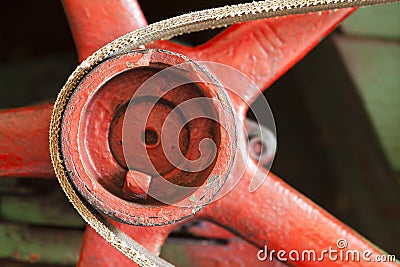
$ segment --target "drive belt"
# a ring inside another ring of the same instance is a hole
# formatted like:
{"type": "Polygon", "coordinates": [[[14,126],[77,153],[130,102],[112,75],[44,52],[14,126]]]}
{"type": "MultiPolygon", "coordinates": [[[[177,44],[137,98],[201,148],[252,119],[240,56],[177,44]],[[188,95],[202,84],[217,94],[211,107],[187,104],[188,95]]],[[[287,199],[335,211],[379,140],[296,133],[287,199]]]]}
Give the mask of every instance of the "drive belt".
{"type": "Polygon", "coordinates": [[[63,113],[69,98],[84,76],[101,62],[109,58],[126,52],[160,39],[169,39],[176,36],[188,33],[210,29],[223,27],[242,22],[292,14],[298,14],[343,8],[396,2],[400,0],[267,0],[209,9],[182,15],[158,22],[136,30],[129,33],[105,45],[90,56],[79,65],[70,76],[60,92],[54,106],[50,127],[50,149],[52,161],[56,175],[61,186],[70,201],[82,217],[96,232],[117,249],[140,266],[174,266],[153,254],[145,248],[111,224],[100,214],[91,207],[79,194],[71,183],[64,165],[61,153],[61,140],[60,135],[63,113]]]}

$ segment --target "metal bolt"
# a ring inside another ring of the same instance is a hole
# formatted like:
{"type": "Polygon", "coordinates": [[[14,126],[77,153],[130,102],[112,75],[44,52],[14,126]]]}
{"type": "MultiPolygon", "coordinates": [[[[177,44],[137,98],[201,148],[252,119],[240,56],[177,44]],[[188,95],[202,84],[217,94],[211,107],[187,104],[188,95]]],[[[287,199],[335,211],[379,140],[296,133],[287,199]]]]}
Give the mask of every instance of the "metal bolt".
{"type": "Polygon", "coordinates": [[[125,196],[129,198],[136,199],[143,199],[143,200],[147,199],[147,197],[152,177],[149,175],[139,171],[132,170],[128,170],[126,174],[124,185],[122,191],[125,196]]]}
{"type": "Polygon", "coordinates": [[[247,120],[246,123],[247,133],[250,139],[248,144],[250,157],[264,165],[270,163],[273,159],[275,155],[276,150],[277,142],[275,135],[271,130],[251,120],[247,120]]]}

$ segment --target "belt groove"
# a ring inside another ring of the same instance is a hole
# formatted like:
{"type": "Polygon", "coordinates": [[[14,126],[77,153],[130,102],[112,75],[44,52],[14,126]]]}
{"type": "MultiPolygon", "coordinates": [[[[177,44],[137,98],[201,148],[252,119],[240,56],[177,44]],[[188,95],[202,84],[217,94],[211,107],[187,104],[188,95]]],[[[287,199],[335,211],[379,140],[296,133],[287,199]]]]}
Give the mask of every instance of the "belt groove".
{"type": "Polygon", "coordinates": [[[209,9],[186,14],[152,24],[129,33],[109,43],[95,52],[80,64],[69,77],[66,83],[61,90],[55,103],[50,124],[50,153],[56,175],[63,190],[74,207],[89,225],[108,242],[129,258],[139,265],[147,267],[152,266],[168,267],[173,265],[156,256],[125,234],[117,229],[82,199],[70,181],[61,154],[61,127],[64,110],[70,96],[85,75],[101,62],[116,55],[124,53],[141,46],[160,39],[167,39],[184,34],[209,29],[223,27],[242,22],[292,14],[298,14],[343,8],[398,2],[400,0],[268,0],[209,9]]]}

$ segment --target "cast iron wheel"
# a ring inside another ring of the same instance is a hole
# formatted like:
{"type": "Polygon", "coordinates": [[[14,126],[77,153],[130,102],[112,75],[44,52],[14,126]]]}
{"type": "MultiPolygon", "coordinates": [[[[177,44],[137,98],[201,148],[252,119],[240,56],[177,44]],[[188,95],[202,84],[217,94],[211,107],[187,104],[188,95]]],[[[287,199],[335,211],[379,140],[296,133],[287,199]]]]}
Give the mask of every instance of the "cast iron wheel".
{"type": "MultiPolygon", "coordinates": [[[[330,247],[341,246],[337,241],[344,240],[349,247],[360,251],[371,250],[370,258],[382,253],[379,249],[271,173],[259,168],[252,160],[249,164],[239,183],[228,195],[206,207],[194,216],[180,222],[156,227],[133,226],[114,221],[114,225],[157,255],[167,236],[177,227],[197,221],[210,221],[231,231],[259,249],[242,242],[237,246],[248,246],[242,251],[251,251],[241,255],[240,262],[231,261],[228,265],[241,264],[252,266],[258,263],[268,266],[286,266],[278,261],[260,263],[257,259],[257,251],[265,246],[276,251],[281,249],[303,251],[312,248],[319,252],[330,247]],[[252,193],[248,192],[250,179],[255,176],[268,176],[260,188],[252,193]]],[[[346,9],[303,15],[298,15],[250,22],[232,26],[206,44],[192,48],[165,41],[158,41],[146,47],[159,48],[179,53],[197,61],[210,61],[219,62],[233,67],[245,74],[261,88],[266,89],[283,74],[296,63],[339,23],[355,9],[346,9]]],[[[147,24],[139,6],[136,1],[91,1],[64,0],[63,2],[81,61],[105,44],[126,33],[147,24]]],[[[16,142],[5,144],[4,151],[24,151],[23,164],[14,164],[0,170],[0,176],[9,177],[54,177],[54,171],[49,158],[48,143],[48,130],[52,105],[43,105],[33,107],[3,111],[0,132],[11,135],[6,138],[16,142]],[[28,144],[7,129],[11,123],[22,133],[31,135],[32,142],[28,144]],[[32,121],[30,125],[25,124],[27,120],[32,121]]],[[[94,230],[87,227],[78,266],[131,266],[132,262],[105,242],[94,230]]],[[[201,227],[194,223],[191,230],[203,236],[230,238],[231,234],[211,224],[202,223],[201,227]]],[[[326,260],[320,262],[302,261],[290,262],[295,266],[344,266],[345,263],[326,260]]],[[[231,95],[235,113],[243,122],[246,118],[247,104],[231,95]]],[[[399,266],[395,263],[357,262],[349,261],[345,266],[399,266]]],[[[189,252],[194,258],[198,257],[198,266],[207,266],[227,263],[204,260],[205,254],[189,252]]],[[[251,104],[258,96],[258,92],[253,94],[244,88],[238,94],[251,104]]],[[[239,139],[242,143],[247,141],[239,139]]]]}

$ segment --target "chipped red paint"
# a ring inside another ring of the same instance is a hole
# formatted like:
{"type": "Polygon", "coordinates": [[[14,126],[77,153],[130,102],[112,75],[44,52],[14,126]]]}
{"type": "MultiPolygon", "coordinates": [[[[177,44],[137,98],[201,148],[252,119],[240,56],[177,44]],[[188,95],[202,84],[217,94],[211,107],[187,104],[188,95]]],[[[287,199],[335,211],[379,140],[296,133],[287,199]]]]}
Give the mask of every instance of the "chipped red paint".
{"type": "Polygon", "coordinates": [[[50,159],[50,155],[48,147],[49,141],[48,135],[49,129],[49,124],[53,105],[41,105],[39,106],[29,107],[14,109],[0,111],[0,177],[37,177],[50,178],[55,176],[50,159]]]}
{"type": "MultiPolygon", "coordinates": [[[[222,96],[220,87],[211,84],[211,79],[208,73],[199,71],[187,72],[183,75],[175,71],[161,77],[151,94],[146,87],[141,92],[142,83],[158,72],[165,70],[166,66],[188,63],[187,59],[172,53],[151,49],[123,55],[104,62],[87,75],[70,98],[65,108],[61,130],[62,153],[67,171],[71,173],[70,178],[82,195],[96,208],[112,217],[131,224],[157,225],[175,221],[193,214],[194,207],[181,208],[173,205],[156,205],[154,199],[167,198],[170,203],[184,202],[191,203],[190,196],[195,189],[183,190],[175,185],[194,187],[206,184],[210,175],[221,181],[215,185],[222,185],[232,165],[234,152],[232,143],[235,137],[223,128],[223,124],[234,123],[227,120],[219,124],[201,116],[216,113],[219,107],[217,100],[199,104],[191,102],[190,110],[179,109],[182,114],[172,108],[192,99],[215,99],[222,96]],[[163,154],[168,151],[175,156],[173,143],[175,136],[174,128],[178,128],[184,125],[180,139],[181,151],[186,159],[195,160],[200,157],[199,144],[203,139],[211,139],[221,151],[203,171],[195,172],[182,170],[171,165],[163,154]],[[153,199],[148,198],[139,203],[128,201],[132,197],[123,187],[128,169],[140,171],[151,176],[150,194],[153,199]],[[142,138],[143,129],[153,129],[161,139],[161,130],[163,130],[165,141],[159,145],[148,147],[142,138]],[[169,86],[173,80],[180,80],[183,85],[173,86],[170,90],[164,91],[164,84],[169,86]],[[195,112],[199,117],[187,122],[183,120],[191,115],[186,112],[195,112]],[[164,123],[167,117],[171,118],[171,128],[167,129],[164,123]],[[121,114],[125,117],[122,129],[121,114]],[[128,135],[122,139],[122,130],[128,135]],[[150,157],[143,156],[146,151],[150,157]],[[162,95],[159,101],[157,95],[162,95]],[[142,206],[147,203],[152,206],[142,206]],[[148,216],[143,216],[144,211],[148,216]]],[[[220,188],[216,186],[204,186],[207,196],[204,201],[208,202],[220,188]]]]}
{"type": "Polygon", "coordinates": [[[152,178],[151,176],[141,172],[132,170],[128,170],[126,174],[124,184],[122,190],[122,194],[126,196],[129,199],[135,200],[136,199],[141,199],[146,200],[148,196],[149,189],[151,182],[152,178]],[[139,184],[135,181],[138,180],[142,182],[139,184]]]}
{"type": "Polygon", "coordinates": [[[95,0],[88,1],[62,0],[63,6],[68,18],[70,27],[75,41],[80,62],[98,49],[110,41],[137,28],[148,25],[137,1],[125,0],[115,0],[111,1],[95,0]]]}
{"type": "MultiPolygon", "coordinates": [[[[302,251],[313,249],[318,255],[322,255],[322,251],[330,248],[339,250],[336,243],[339,239],[346,239],[349,249],[363,252],[369,250],[373,259],[382,253],[375,246],[352,229],[341,222],[300,193],[291,187],[275,175],[257,167],[254,162],[250,160],[245,167],[243,162],[235,167],[240,168],[246,168],[244,175],[236,187],[227,195],[206,207],[198,216],[211,220],[233,231],[246,240],[262,248],[267,245],[270,250],[285,250],[288,254],[291,250],[302,251]],[[247,193],[252,177],[267,178],[258,190],[252,193],[247,193]]],[[[395,263],[388,263],[370,262],[366,260],[345,262],[339,261],[332,261],[326,256],[320,261],[300,261],[290,262],[295,266],[345,266],[349,267],[364,266],[399,266],[395,263]]]]}
{"type": "MultiPolygon", "coordinates": [[[[196,242],[181,240],[174,238],[166,241],[172,245],[179,246],[178,251],[175,247],[173,257],[186,258],[189,262],[188,266],[199,267],[222,266],[230,266],[234,267],[245,266],[286,267],[287,265],[276,260],[261,262],[257,259],[258,248],[253,245],[234,235],[223,228],[208,222],[203,221],[199,224],[190,224],[185,227],[185,232],[194,237],[200,238],[196,242]],[[213,242],[214,238],[225,241],[220,244],[213,242]],[[179,254],[184,253],[184,255],[179,254]]],[[[78,267],[133,266],[137,266],[122,254],[112,247],[91,228],[87,227],[85,234],[83,246],[78,267]]],[[[181,223],[159,227],[145,227],[125,225],[113,222],[115,225],[132,237],[136,236],[135,240],[140,243],[144,242],[145,246],[151,251],[156,254],[160,253],[162,244],[164,244],[169,233],[174,229],[182,225],[181,223]]]]}
{"type": "MultiPolygon", "coordinates": [[[[124,266],[137,266],[130,260],[121,253],[111,246],[91,228],[87,225],[78,266],[81,267],[124,266]]],[[[170,224],[170,225],[155,227],[151,227],[135,226],[119,223],[115,221],[111,221],[116,227],[127,234],[132,237],[138,242],[155,254],[159,254],[161,250],[162,245],[169,234],[175,226],[170,224]]]]}
{"type": "MultiPolygon", "coordinates": [[[[208,220],[213,221],[237,234],[260,249],[266,245],[271,249],[298,250],[313,249],[319,252],[330,247],[334,247],[338,238],[345,238],[349,245],[349,249],[369,250],[373,253],[371,257],[380,253],[378,249],[353,230],[336,219],[303,195],[296,191],[273,174],[269,174],[262,186],[255,193],[249,193],[248,189],[252,176],[267,176],[266,172],[256,167],[252,161],[245,168],[246,159],[237,162],[236,167],[246,170],[238,185],[227,195],[208,206],[198,214],[179,223],[158,227],[141,227],[112,222],[120,229],[153,252],[158,253],[168,234],[176,227],[193,220],[208,220]]],[[[224,63],[236,68],[244,73],[260,87],[265,89],[269,86],[297,62],[354,9],[343,10],[291,16],[251,22],[233,26],[205,44],[194,48],[181,46],[167,41],[158,41],[148,46],[157,47],[178,52],[196,60],[205,60],[224,63]]],[[[0,176],[53,176],[48,155],[47,136],[51,105],[18,110],[4,111],[1,114],[0,132],[3,139],[0,154],[0,176]],[[31,136],[30,140],[24,139],[28,132],[31,136]]],[[[137,1],[121,0],[92,1],[64,0],[64,4],[81,60],[111,40],[146,24],[137,1]]],[[[130,261],[99,237],[92,229],[87,228],[78,266],[94,266],[98,267],[131,265],[130,261]]],[[[395,263],[357,262],[335,262],[327,260],[320,262],[305,261],[291,262],[295,266],[399,266],[395,263]]],[[[242,250],[236,246],[227,248],[243,262],[252,262],[252,266],[258,263],[254,261],[256,250],[242,250]]],[[[240,120],[244,120],[247,107],[235,94],[230,94],[233,105],[240,120]]],[[[219,249],[191,252],[188,245],[188,254],[206,259],[207,254],[225,254],[219,249]]],[[[244,88],[236,94],[251,102],[257,97],[258,92],[249,91],[244,88]]],[[[225,236],[216,230],[208,230],[211,238],[225,236]]],[[[214,73],[218,79],[225,79],[224,73],[214,73]]],[[[231,173],[232,177],[237,173],[237,169],[231,173]]],[[[212,262],[215,266],[224,263],[212,262]]]]}
{"type": "MultiPolygon", "coordinates": [[[[225,266],[230,266],[234,267],[247,266],[276,267],[286,267],[287,265],[275,259],[263,261],[258,260],[257,255],[259,250],[260,249],[237,237],[233,237],[228,239],[226,244],[216,244],[212,241],[204,241],[199,244],[199,243],[190,242],[174,244],[182,247],[181,249],[187,258],[189,258],[191,262],[191,266],[196,267],[225,266]]],[[[173,239],[170,243],[174,243],[173,239]]]]}
{"type": "MultiPolygon", "coordinates": [[[[161,48],[183,54],[194,60],[217,62],[233,67],[249,77],[259,88],[266,89],[298,62],[355,9],[344,9],[342,10],[287,16],[243,23],[231,26],[211,40],[202,45],[195,47],[188,47],[165,41],[158,41],[148,46],[161,48]]],[[[247,87],[235,93],[250,103],[258,97],[259,91],[249,91],[247,87]]],[[[235,84],[234,79],[227,77],[222,73],[214,73],[224,85],[235,84]]]]}

